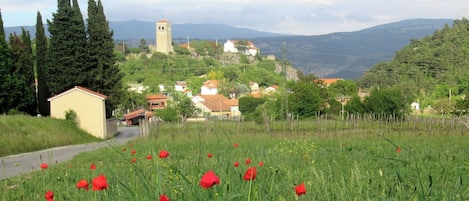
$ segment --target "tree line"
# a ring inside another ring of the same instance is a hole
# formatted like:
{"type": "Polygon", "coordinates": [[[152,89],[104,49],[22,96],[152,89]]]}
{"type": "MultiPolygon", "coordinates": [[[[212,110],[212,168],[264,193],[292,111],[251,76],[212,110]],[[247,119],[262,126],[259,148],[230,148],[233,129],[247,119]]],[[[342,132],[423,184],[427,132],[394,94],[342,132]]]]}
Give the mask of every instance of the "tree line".
{"type": "Polygon", "coordinates": [[[58,8],[51,20],[47,20],[50,38],[46,38],[41,13],[37,12],[36,33],[35,39],[33,42],[29,33],[23,29],[21,35],[14,33],[10,35],[7,42],[3,25],[3,21],[0,12],[0,113],[19,112],[34,115],[39,114],[45,116],[50,115],[50,107],[47,99],[75,86],[81,86],[103,94],[107,95],[106,106],[107,117],[112,116],[112,110],[118,105],[123,93],[122,79],[123,75],[115,64],[113,33],[105,16],[101,0],[88,0],[88,17],[86,26],[80,9],[77,0],[58,0],[58,8]]]}

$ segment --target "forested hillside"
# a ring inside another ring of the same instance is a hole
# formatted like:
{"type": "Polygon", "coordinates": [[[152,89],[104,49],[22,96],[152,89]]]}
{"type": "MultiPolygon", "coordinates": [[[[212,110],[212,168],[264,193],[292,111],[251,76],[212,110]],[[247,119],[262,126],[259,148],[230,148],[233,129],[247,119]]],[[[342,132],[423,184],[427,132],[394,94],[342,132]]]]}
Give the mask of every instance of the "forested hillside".
{"type": "Polygon", "coordinates": [[[379,63],[369,70],[365,72],[364,76],[360,79],[360,85],[364,87],[381,86],[394,86],[404,90],[405,94],[415,97],[425,105],[432,105],[436,107],[440,110],[444,110],[453,106],[451,98],[455,99],[460,98],[457,96],[469,95],[469,53],[469,20],[465,18],[459,20],[455,20],[452,26],[447,25],[441,30],[434,31],[434,34],[423,38],[419,40],[412,40],[409,45],[398,51],[392,61],[379,63]]]}

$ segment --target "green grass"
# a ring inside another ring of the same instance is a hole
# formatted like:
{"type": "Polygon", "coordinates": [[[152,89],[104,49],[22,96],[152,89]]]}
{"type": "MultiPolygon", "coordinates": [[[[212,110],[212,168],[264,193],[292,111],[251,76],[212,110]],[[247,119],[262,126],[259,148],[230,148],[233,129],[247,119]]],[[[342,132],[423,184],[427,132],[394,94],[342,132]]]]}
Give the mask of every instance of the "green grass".
{"type": "Polygon", "coordinates": [[[34,117],[22,115],[14,115],[12,116],[0,115],[0,157],[3,156],[28,152],[40,150],[48,148],[73,144],[79,144],[99,141],[99,140],[80,129],[74,124],[68,121],[42,117],[34,117]]]}
{"type": "Polygon", "coordinates": [[[365,123],[364,129],[348,130],[329,121],[325,124],[336,129],[326,129],[310,122],[300,122],[291,131],[285,132],[282,122],[278,122],[268,133],[263,125],[214,122],[188,124],[184,129],[178,125],[164,124],[152,129],[154,133],[146,138],[140,138],[130,143],[80,154],[71,161],[53,166],[29,175],[9,179],[0,182],[0,200],[43,200],[44,193],[50,189],[54,192],[56,200],[159,200],[160,194],[165,194],[172,200],[221,200],[259,201],[324,200],[467,200],[469,196],[469,139],[466,134],[447,132],[423,132],[412,124],[400,125],[392,124],[386,128],[375,123],[365,123]],[[84,178],[91,184],[93,178],[101,173],[108,178],[109,188],[105,191],[86,191],[74,188],[77,182],[84,178]],[[208,189],[201,188],[198,183],[203,174],[212,169],[220,179],[221,183],[208,189]],[[242,179],[246,169],[253,166],[257,167],[257,179],[247,182],[242,179]],[[304,182],[308,193],[299,197],[295,194],[294,186],[304,182]],[[169,150],[170,156],[164,159],[158,158],[159,150],[169,150]],[[97,170],[90,170],[91,163],[97,164],[97,170]],[[251,159],[251,164],[244,164],[247,158],[251,159]],[[239,167],[232,165],[237,161],[241,163],[239,167]],[[149,154],[153,156],[152,160],[145,159],[149,154]],[[214,154],[212,158],[207,157],[208,153],[214,154]],[[401,153],[396,152],[397,147],[401,148],[401,153]],[[239,143],[237,149],[232,145],[239,143]],[[265,164],[259,167],[261,160],[265,164]],[[135,157],[136,163],[130,162],[135,157]],[[133,149],[136,153],[130,154],[133,149]]]}

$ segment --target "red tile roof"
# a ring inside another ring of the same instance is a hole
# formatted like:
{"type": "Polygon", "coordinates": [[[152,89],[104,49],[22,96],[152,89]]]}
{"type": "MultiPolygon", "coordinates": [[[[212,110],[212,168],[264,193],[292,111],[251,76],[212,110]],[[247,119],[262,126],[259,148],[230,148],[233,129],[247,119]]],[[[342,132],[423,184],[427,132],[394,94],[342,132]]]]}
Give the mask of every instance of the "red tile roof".
{"type": "Polygon", "coordinates": [[[167,99],[167,96],[166,96],[162,94],[151,94],[146,96],[147,100],[160,99],[167,99]]]}
{"type": "Polygon", "coordinates": [[[217,88],[218,86],[218,80],[208,80],[203,83],[205,87],[210,88],[217,88]]]}
{"type": "Polygon", "coordinates": [[[219,94],[215,94],[217,95],[199,95],[200,97],[204,99],[204,101],[199,102],[202,104],[213,112],[227,112],[231,111],[231,105],[227,103],[228,99],[225,97],[219,94]]]}
{"type": "Polygon", "coordinates": [[[342,78],[320,78],[316,80],[316,82],[320,82],[325,85],[328,85],[333,84],[340,80],[345,80],[342,78]]]}
{"type": "Polygon", "coordinates": [[[49,98],[48,101],[50,101],[64,95],[76,90],[78,90],[86,93],[93,96],[103,99],[107,99],[107,96],[97,92],[91,90],[84,87],[79,86],[75,86],[75,87],[65,91],[61,93],[49,98]]]}
{"type": "Polygon", "coordinates": [[[134,119],[134,118],[143,116],[145,117],[149,117],[153,116],[153,112],[145,110],[146,109],[140,109],[136,110],[124,115],[124,119],[127,120],[134,119]]]}

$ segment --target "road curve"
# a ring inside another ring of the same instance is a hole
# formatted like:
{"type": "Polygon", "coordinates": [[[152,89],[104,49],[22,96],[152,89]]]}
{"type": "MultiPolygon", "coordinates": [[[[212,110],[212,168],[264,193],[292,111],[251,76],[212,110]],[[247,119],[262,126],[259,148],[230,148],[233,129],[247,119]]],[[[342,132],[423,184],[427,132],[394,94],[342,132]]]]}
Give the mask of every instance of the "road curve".
{"type": "Polygon", "coordinates": [[[139,129],[135,127],[123,127],[119,129],[119,135],[111,139],[106,141],[86,144],[57,147],[39,151],[15,155],[3,157],[0,158],[0,180],[1,180],[38,170],[42,162],[46,162],[50,165],[63,162],[71,159],[78,154],[84,152],[89,151],[108,146],[111,144],[116,145],[125,143],[139,136],[139,129]]]}

